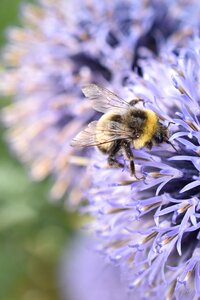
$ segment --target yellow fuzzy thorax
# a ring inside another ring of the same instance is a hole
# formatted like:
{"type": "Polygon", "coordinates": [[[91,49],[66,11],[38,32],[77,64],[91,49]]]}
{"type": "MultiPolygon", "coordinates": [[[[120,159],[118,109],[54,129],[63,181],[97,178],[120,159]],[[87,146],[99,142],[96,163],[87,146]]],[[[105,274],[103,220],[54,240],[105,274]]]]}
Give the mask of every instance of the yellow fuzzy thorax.
{"type": "Polygon", "coordinates": [[[147,115],[147,119],[145,127],[143,132],[139,138],[134,140],[133,142],[134,146],[135,149],[139,149],[145,146],[145,144],[151,140],[157,129],[158,122],[158,118],[156,114],[151,110],[147,109],[145,111],[147,115]]]}
{"type": "Polygon", "coordinates": [[[112,144],[112,142],[107,142],[111,139],[110,138],[109,130],[107,130],[108,123],[112,117],[113,116],[113,112],[108,112],[101,116],[101,117],[98,121],[96,128],[96,132],[97,130],[98,134],[96,134],[96,139],[97,145],[99,142],[99,146],[98,147],[101,151],[106,153],[110,148],[112,144]],[[103,128],[108,131],[106,132],[102,131],[102,127],[103,128]]]}

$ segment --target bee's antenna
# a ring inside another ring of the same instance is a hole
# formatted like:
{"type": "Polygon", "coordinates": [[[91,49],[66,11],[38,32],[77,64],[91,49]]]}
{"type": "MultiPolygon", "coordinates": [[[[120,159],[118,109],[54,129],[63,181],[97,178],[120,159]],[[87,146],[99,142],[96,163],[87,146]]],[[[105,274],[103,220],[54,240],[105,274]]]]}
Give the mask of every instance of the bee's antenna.
{"type": "Polygon", "coordinates": [[[167,126],[167,130],[171,124],[176,124],[174,122],[170,121],[169,121],[167,126]]]}
{"type": "Polygon", "coordinates": [[[174,145],[168,140],[166,140],[166,143],[171,145],[173,149],[177,152],[178,152],[178,151],[174,145]]]}

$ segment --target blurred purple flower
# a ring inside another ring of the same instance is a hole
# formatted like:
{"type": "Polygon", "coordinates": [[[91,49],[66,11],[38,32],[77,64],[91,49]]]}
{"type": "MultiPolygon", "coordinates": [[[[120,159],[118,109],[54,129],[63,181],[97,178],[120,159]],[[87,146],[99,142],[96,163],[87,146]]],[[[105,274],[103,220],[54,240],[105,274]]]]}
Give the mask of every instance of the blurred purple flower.
{"type": "Polygon", "coordinates": [[[132,1],[128,0],[124,1],[75,1],[61,0],[57,1],[47,0],[40,0],[38,5],[26,4],[22,7],[22,27],[8,29],[8,43],[3,52],[0,87],[1,93],[7,96],[14,96],[13,103],[3,111],[3,119],[8,129],[7,136],[11,147],[25,164],[29,167],[31,175],[35,180],[40,180],[52,173],[54,182],[51,193],[52,199],[59,199],[68,191],[68,196],[73,204],[79,201],[81,195],[81,191],[89,185],[90,179],[84,175],[84,168],[79,168],[88,164],[88,160],[69,147],[69,142],[83,126],[94,118],[95,114],[91,109],[88,102],[83,100],[80,89],[83,84],[93,82],[112,87],[116,92],[120,92],[127,79],[128,73],[133,70],[141,74],[142,70],[138,62],[141,57],[158,54],[168,38],[177,40],[181,31],[181,42],[197,28],[199,7],[198,1],[175,1],[167,0],[162,2],[154,0],[132,1]],[[192,19],[187,17],[193,15],[192,19]],[[80,172],[78,177],[76,172],[80,172]]]}
{"type": "Polygon", "coordinates": [[[60,266],[58,270],[58,282],[60,290],[61,299],[66,300],[131,300],[132,298],[132,292],[128,290],[127,283],[122,281],[119,268],[110,264],[105,262],[105,259],[93,251],[95,241],[93,241],[87,237],[77,237],[73,242],[72,240],[71,247],[67,246],[66,250],[61,259],[60,266]]]}
{"type": "Polygon", "coordinates": [[[138,176],[144,175],[144,180],[135,181],[129,174],[129,170],[112,169],[106,168],[106,161],[103,155],[95,153],[93,157],[95,164],[88,170],[93,178],[93,187],[85,193],[90,201],[88,210],[95,218],[92,228],[100,239],[98,250],[103,252],[109,259],[118,263],[133,289],[139,293],[138,299],[166,299],[189,300],[200,298],[200,179],[200,45],[200,41],[197,37],[187,48],[180,49],[179,57],[173,53],[165,53],[165,56],[141,62],[143,73],[143,79],[133,73],[127,82],[130,93],[146,100],[145,106],[157,112],[164,124],[173,123],[170,127],[171,135],[170,140],[177,149],[177,153],[170,144],[163,144],[159,147],[153,147],[152,151],[142,150],[133,150],[138,176]]]}

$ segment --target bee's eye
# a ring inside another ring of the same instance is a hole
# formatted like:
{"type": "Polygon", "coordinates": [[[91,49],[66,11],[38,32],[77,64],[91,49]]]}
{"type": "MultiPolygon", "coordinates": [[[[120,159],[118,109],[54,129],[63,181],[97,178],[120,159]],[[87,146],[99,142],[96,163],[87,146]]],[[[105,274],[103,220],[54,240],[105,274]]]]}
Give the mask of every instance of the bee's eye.
{"type": "Polygon", "coordinates": [[[157,132],[154,137],[156,143],[158,143],[158,144],[163,142],[164,141],[164,137],[162,133],[161,132],[157,132]]]}

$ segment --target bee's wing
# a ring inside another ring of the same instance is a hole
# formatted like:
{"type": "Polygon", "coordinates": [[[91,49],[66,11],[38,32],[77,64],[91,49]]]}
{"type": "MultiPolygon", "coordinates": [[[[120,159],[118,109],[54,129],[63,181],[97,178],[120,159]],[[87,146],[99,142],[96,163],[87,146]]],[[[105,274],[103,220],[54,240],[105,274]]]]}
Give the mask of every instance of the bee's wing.
{"type": "Polygon", "coordinates": [[[102,144],[109,143],[116,140],[125,139],[131,139],[132,137],[131,132],[126,129],[122,124],[115,122],[111,121],[105,122],[103,127],[97,126],[98,121],[93,121],[71,141],[71,146],[78,147],[84,147],[97,146],[102,144]]]}
{"type": "Polygon", "coordinates": [[[88,99],[92,101],[92,105],[94,109],[100,112],[105,113],[109,111],[110,110],[119,114],[123,114],[125,112],[130,108],[130,104],[126,101],[118,96],[107,89],[99,86],[95,84],[89,84],[82,88],[82,90],[84,94],[88,99]]]}
{"type": "Polygon", "coordinates": [[[96,126],[98,122],[99,121],[94,121],[90,123],[89,123],[87,127],[82,131],[76,135],[74,139],[72,140],[71,145],[71,146],[76,147],[84,147],[95,146],[97,145],[96,138],[96,126]]]}

